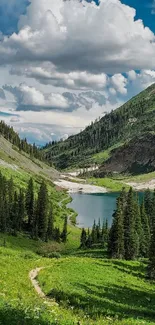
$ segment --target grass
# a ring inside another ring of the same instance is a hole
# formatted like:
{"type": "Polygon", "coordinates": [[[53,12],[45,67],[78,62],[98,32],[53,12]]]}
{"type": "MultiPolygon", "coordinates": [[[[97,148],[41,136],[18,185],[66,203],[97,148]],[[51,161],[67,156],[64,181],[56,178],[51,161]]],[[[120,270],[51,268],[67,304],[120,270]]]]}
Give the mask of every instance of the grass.
{"type": "Polygon", "coordinates": [[[125,181],[130,182],[136,182],[138,183],[143,182],[147,182],[153,180],[151,179],[155,179],[155,172],[151,172],[151,173],[144,174],[133,176],[129,176],[128,178],[128,176],[124,178],[125,181]]]}
{"type": "MultiPolygon", "coordinates": [[[[61,250],[61,254],[66,254],[66,256],[59,259],[53,259],[43,257],[35,253],[44,245],[40,241],[35,241],[25,238],[21,235],[18,237],[5,236],[6,242],[6,247],[3,247],[4,235],[0,235],[0,257],[1,261],[0,274],[0,325],[61,325],[108,325],[112,324],[119,325],[142,325],[154,324],[155,310],[155,284],[147,282],[144,277],[145,273],[145,263],[139,262],[112,261],[103,258],[105,254],[103,250],[92,250],[88,251],[74,250],[72,252],[73,256],[67,254],[65,248],[61,250]],[[36,267],[46,267],[40,273],[38,277],[39,282],[46,294],[51,298],[55,298],[58,304],[53,303],[49,306],[47,301],[38,296],[33,287],[28,276],[29,272],[36,267]]],[[[44,246],[51,252],[56,248],[49,243],[44,246]]]]}
{"type": "Polygon", "coordinates": [[[88,181],[88,183],[99,186],[107,188],[109,191],[114,192],[118,192],[122,190],[122,187],[125,187],[127,190],[129,187],[129,186],[125,184],[125,183],[118,180],[117,180],[110,178],[89,178],[88,181]]]}
{"type": "Polygon", "coordinates": [[[145,264],[141,262],[112,261],[93,258],[86,258],[69,257],[71,258],[62,259],[57,261],[53,261],[51,268],[44,269],[40,273],[38,279],[45,293],[51,298],[55,298],[59,304],[67,309],[72,309],[76,315],[83,319],[87,319],[94,320],[95,324],[104,324],[104,321],[108,318],[118,320],[118,324],[154,324],[155,314],[154,308],[155,306],[155,284],[148,283],[145,279],[145,264]]]}

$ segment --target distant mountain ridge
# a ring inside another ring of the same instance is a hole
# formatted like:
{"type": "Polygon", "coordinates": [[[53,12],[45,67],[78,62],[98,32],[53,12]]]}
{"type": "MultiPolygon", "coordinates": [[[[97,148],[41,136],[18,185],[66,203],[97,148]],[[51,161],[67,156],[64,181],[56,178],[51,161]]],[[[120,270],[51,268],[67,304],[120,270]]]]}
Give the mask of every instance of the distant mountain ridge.
{"type": "Polygon", "coordinates": [[[106,150],[120,143],[127,143],[136,137],[140,137],[146,134],[153,133],[155,132],[155,83],[120,107],[108,114],[107,114],[98,121],[96,121],[89,126],[83,131],[75,135],[70,137],[66,140],[46,146],[44,149],[44,153],[48,161],[53,161],[53,162],[57,168],[62,169],[73,167],[82,167],[87,166],[94,161],[93,157],[97,154],[106,150]]]}

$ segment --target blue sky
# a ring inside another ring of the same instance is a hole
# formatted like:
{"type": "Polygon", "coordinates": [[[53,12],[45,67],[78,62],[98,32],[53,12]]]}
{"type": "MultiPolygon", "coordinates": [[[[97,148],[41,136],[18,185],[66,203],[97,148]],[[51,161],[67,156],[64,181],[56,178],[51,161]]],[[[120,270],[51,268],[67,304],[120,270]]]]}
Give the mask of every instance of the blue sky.
{"type": "Polygon", "coordinates": [[[155,0],[149,0],[101,0],[99,7],[85,2],[83,7],[83,0],[72,0],[68,1],[58,0],[0,0],[0,117],[15,128],[22,136],[27,137],[30,142],[35,141],[42,144],[57,138],[65,138],[69,135],[78,132],[98,117],[118,107],[133,96],[155,82],[155,0]],[[134,17],[133,7],[136,11],[136,17],[134,17]]]}

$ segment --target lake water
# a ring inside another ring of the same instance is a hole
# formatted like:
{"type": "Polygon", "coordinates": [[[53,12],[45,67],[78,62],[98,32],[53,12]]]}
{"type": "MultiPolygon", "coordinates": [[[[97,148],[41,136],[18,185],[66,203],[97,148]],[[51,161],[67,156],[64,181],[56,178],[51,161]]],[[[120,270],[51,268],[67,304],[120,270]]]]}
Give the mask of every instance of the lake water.
{"type": "Polygon", "coordinates": [[[68,206],[69,207],[73,208],[78,214],[77,221],[77,225],[80,227],[92,227],[95,218],[96,222],[100,219],[102,225],[103,221],[103,220],[108,219],[109,225],[111,225],[112,217],[112,215],[116,207],[116,198],[118,197],[119,193],[115,193],[93,194],[83,194],[77,193],[71,195],[73,200],[68,206]]]}
{"type": "MultiPolygon", "coordinates": [[[[101,223],[102,225],[103,221],[103,220],[108,219],[109,226],[111,225],[112,219],[112,215],[116,207],[116,200],[120,193],[113,193],[93,194],[83,194],[77,193],[71,195],[73,201],[67,206],[73,208],[78,214],[77,220],[77,224],[80,228],[85,227],[85,228],[89,227],[91,228],[94,222],[95,219],[97,223],[100,218],[101,223]]],[[[143,194],[144,193],[140,192],[138,193],[140,202],[141,202],[143,197],[143,194]]]]}

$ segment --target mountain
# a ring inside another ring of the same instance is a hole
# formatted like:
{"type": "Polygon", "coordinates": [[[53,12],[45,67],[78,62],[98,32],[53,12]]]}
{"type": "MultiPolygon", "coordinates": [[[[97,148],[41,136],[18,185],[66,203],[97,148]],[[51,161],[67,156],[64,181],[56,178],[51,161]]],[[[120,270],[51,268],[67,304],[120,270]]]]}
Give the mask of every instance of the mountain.
{"type": "Polygon", "coordinates": [[[69,137],[67,140],[56,143],[54,142],[46,146],[43,150],[48,161],[52,161],[57,168],[62,169],[73,167],[82,167],[90,165],[95,162],[98,163],[98,156],[102,157],[102,154],[108,149],[114,146],[119,146],[120,143],[127,143],[135,137],[140,137],[151,132],[155,132],[155,83],[120,107],[108,114],[107,114],[98,121],[93,122],[80,133],[69,137]]]}
{"type": "Polygon", "coordinates": [[[111,151],[111,157],[105,161],[97,171],[93,174],[98,177],[103,177],[109,174],[109,175],[117,173],[129,173],[134,175],[153,172],[155,169],[155,134],[147,133],[141,136],[133,138],[132,140],[122,146],[111,151]]]}
{"type": "Polygon", "coordinates": [[[18,175],[22,175],[25,173],[33,177],[43,177],[47,179],[52,180],[59,178],[59,173],[48,163],[44,157],[42,152],[34,145],[28,144],[26,139],[22,140],[20,139],[18,134],[14,130],[13,128],[8,126],[2,121],[0,123],[0,170],[3,169],[11,176],[13,172],[16,173],[16,177],[18,180],[18,175]]]}

